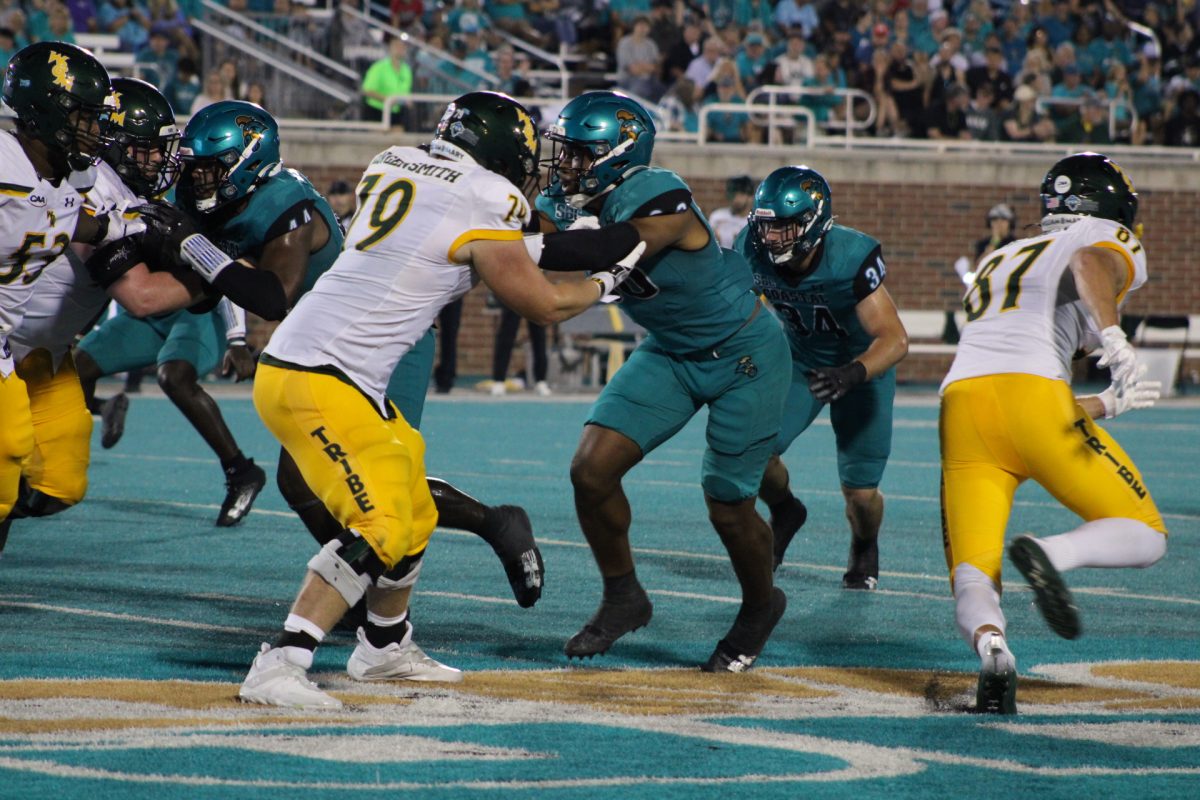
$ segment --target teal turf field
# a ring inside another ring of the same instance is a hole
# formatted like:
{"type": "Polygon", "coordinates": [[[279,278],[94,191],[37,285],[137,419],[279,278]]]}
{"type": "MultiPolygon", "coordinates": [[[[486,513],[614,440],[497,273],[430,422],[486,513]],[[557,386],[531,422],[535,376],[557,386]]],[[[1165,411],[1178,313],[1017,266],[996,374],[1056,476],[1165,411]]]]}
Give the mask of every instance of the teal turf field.
{"type": "MultiPolygon", "coordinates": [[[[413,604],[417,640],[430,654],[469,673],[461,685],[355,684],[343,674],[353,637],[336,633],[318,653],[313,676],[349,704],[344,712],[321,714],[242,706],[233,696],[260,642],[273,639],[315,547],[270,482],[245,523],[230,530],[212,526],[225,489],[215,460],[173,406],[159,396],[134,396],[125,438],[111,451],[94,446],[89,496],[80,506],[52,519],[17,521],[0,563],[0,798],[89,798],[393,797],[415,791],[423,798],[947,798],[1082,798],[1121,800],[1200,797],[1200,468],[1200,407],[1175,404],[1125,416],[1110,427],[1140,467],[1173,533],[1166,558],[1148,571],[1081,570],[1068,576],[1083,614],[1084,636],[1070,643],[1049,633],[1013,568],[1005,601],[1010,640],[1022,674],[1018,717],[971,715],[977,658],[957,637],[941,548],[935,404],[927,398],[903,398],[897,409],[893,456],[882,486],[887,498],[878,592],[840,590],[848,539],[827,416],[799,439],[785,459],[811,514],[777,576],[790,606],[754,671],[741,676],[707,676],[696,671],[737,612],[737,584],[707,519],[699,486],[703,415],[628,476],[639,575],[656,607],[651,625],[624,638],[604,657],[568,667],[560,649],[599,601],[600,581],[575,519],[568,470],[587,400],[431,398],[425,413],[428,471],[491,503],[520,503],[532,516],[547,566],[546,592],[534,610],[520,610],[488,545],[468,534],[440,529],[433,538],[413,604]]],[[[1074,518],[1034,485],[1021,489],[1009,532],[1047,534],[1074,527],[1074,518]]],[[[243,394],[219,400],[246,453],[273,473],[278,450],[243,394]]]]}

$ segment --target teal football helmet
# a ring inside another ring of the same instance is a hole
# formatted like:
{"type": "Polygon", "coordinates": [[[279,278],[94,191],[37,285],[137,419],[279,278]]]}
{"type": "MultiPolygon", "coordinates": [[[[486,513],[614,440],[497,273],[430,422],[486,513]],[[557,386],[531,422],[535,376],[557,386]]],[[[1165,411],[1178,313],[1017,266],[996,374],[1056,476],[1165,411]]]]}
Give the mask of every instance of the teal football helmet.
{"type": "Polygon", "coordinates": [[[1138,207],[1138,196],[1130,180],[1116,163],[1099,153],[1083,152],[1060,159],[1047,173],[1042,182],[1040,192],[1043,215],[1081,215],[1094,216],[1115,221],[1129,227],[1134,225],[1138,207]]]}
{"type": "Polygon", "coordinates": [[[571,205],[581,208],[593,199],[613,189],[633,173],[648,166],[652,155],[656,130],[651,116],[641,104],[626,95],[611,91],[596,91],[581,95],[567,104],[545,134],[554,145],[549,163],[552,176],[561,186],[561,191],[571,205]]]}
{"type": "Polygon", "coordinates": [[[524,106],[503,93],[482,91],[465,94],[449,104],[438,125],[430,150],[433,154],[452,159],[458,159],[458,151],[464,152],[482,166],[503,176],[524,191],[531,191],[538,176],[540,144],[535,123],[524,106]]]}
{"type": "Polygon", "coordinates": [[[277,172],[281,165],[279,131],[277,121],[260,106],[249,102],[228,100],[215,103],[204,108],[191,118],[184,131],[180,149],[183,168],[177,192],[178,203],[184,210],[208,214],[248,196],[258,184],[277,172]]]}
{"type": "Polygon", "coordinates": [[[7,66],[3,88],[3,101],[15,112],[20,132],[48,146],[52,158],[61,166],[78,171],[87,169],[98,161],[110,111],[106,103],[111,92],[109,76],[104,66],[88,51],[68,43],[47,41],[29,45],[13,55],[7,66]]]}
{"type": "Polygon", "coordinates": [[[754,204],[748,220],[751,243],[755,250],[775,264],[783,264],[806,257],[818,246],[833,224],[830,187],[825,179],[813,169],[803,165],[782,167],[769,174],[755,191],[754,204]]]}
{"type": "Polygon", "coordinates": [[[144,198],[156,198],[167,192],[179,177],[181,164],[178,153],[181,135],[169,102],[155,87],[145,81],[129,78],[115,78],[112,82],[111,110],[107,144],[102,157],[117,173],[125,184],[136,193],[144,198]]]}

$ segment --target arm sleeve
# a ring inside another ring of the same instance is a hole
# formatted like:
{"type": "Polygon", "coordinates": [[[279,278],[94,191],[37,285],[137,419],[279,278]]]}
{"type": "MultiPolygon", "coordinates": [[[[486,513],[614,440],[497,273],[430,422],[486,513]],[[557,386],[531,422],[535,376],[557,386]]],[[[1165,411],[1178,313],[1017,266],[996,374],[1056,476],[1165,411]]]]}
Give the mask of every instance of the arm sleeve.
{"type": "Polygon", "coordinates": [[[880,247],[876,246],[858,268],[853,283],[853,290],[856,301],[861,301],[881,286],[886,277],[887,271],[880,247]]]}
{"type": "Polygon", "coordinates": [[[85,267],[94,282],[106,290],[136,265],[143,261],[140,249],[137,245],[136,236],[109,243],[95,250],[85,263],[85,267]]]}
{"type": "Polygon", "coordinates": [[[640,234],[631,222],[623,222],[597,229],[568,231],[545,234],[543,238],[543,249],[538,263],[541,268],[553,271],[577,271],[582,270],[590,272],[607,269],[629,254],[640,242],[640,234]]]}
{"type": "Polygon", "coordinates": [[[213,287],[234,303],[266,320],[275,321],[282,320],[288,309],[287,297],[277,276],[270,272],[247,266],[240,262],[235,262],[219,272],[212,281],[213,287]]]}

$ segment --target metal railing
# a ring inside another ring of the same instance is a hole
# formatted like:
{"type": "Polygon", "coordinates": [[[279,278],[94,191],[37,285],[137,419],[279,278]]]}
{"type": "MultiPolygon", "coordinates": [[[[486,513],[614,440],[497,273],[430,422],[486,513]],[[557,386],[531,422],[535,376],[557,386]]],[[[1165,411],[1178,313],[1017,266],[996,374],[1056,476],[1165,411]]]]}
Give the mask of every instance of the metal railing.
{"type": "MultiPolygon", "coordinates": [[[[816,118],[812,109],[801,105],[779,104],[771,102],[769,118],[765,126],[768,133],[768,142],[779,142],[781,129],[793,129],[798,117],[804,121],[804,144],[811,147],[816,142],[816,118]]],[[[713,103],[699,107],[699,124],[697,133],[692,135],[696,144],[705,144],[708,140],[709,118],[714,115],[725,113],[740,113],[752,120],[753,115],[747,103],[713,103]]]]}
{"type": "Polygon", "coordinates": [[[780,110],[783,106],[780,102],[790,103],[790,107],[797,107],[797,98],[835,95],[843,99],[844,118],[840,120],[832,119],[821,122],[821,126],[832,130],[841,129],[848,147],[855,131],[865,131],[873,126],[877,116],[877,108],[874,98],[864,90],[849,88],[803,87],[775,85],[765,85],[753,89],[746,97],[746,104],[758,107],[764,106],[770,119],[774,120],[777,114],[786,113],[780,110]],[[854,112],[856,102],[865,102],[867,110],[866,118],[856,119],[854,112]],[[765,105],[759,98],[766,98],[765,105]]]}
{"type": "Polygon", "coordinates": [[[1120,133],[1118,117],[1118,110],[1123,108],[1129,114],[1129,122],[1131,127],[1137,124],[1138,116],[1133,104],[1121,99],[1114,99],[1090,97],[1086,99],[1046,96],[1039,96],[1035,102],[1035,108],[1040,111],[1045,112],[1048,106],[1070,106],[1081,108],[1085,103],[1090,102],[1105,106],[1107,110],[1109,137],[1115,140],[1120,133]]]}
{"type": "Polygon", "coordinates": [[[327,69],[344,77],[357,84],[361,77],[355,70],[320,53],[272,30],[256,22],[248,16],[235,12],[212,0],[202,0],[203,6],[209,14],[227,19],[267,39],[283,48],[291,51],[300,57],[321,65],[327,69]]]}

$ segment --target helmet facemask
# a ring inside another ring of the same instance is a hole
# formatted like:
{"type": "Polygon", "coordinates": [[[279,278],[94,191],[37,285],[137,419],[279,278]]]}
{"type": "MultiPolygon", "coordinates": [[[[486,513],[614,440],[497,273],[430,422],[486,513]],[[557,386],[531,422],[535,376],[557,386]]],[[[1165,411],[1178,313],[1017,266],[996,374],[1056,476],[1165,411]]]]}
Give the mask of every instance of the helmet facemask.
{"type": "Polygon", "coordinates": [[[67,163],[72,170],[83,171],[96,164],[100,158],[108,127],[110,109],[104,106],[95,106],[86,104],[67,92],[56,92],[52,100],[61,115],[62,124],[55,127],[51,134],[51,144],[65,156],[67,163]]]}
{"type": "Polygon", "coordinates": [[[113,167],[126,184],[145,197],[154,198],[165,194],[179,178],[182,170],[182,164],[179,153],[181,135],[175,125],[164,127],[157,137],[136,137],[117,129],[110,136],[113,167]]]}
{"type": "Polygon", "coordinates": [[[807,257],[823,239],[824,231],[815,231],[820,217],[815,209],[809,208],[795,216],[781,219],[776,217],[771,209],[755,209],[749,216],[749,225],[756,244],[776,265],[783,265],[807,257]]]}
{"type": "MultiPolygon", "coordinates": [[[[595,198],[614,189],[618,183],[603,186],[596,169],[613,161],[635,146],[637,140],[627,139],[614,148],[604,141],[589,142],[569,139],[553,125],[545,136],[552,142],[551,157],[545,161],[550,182],[558,182],[561,188],[561,194],[569,204],[577,208],[583,208],[595,198]]],[[[619,171],[623,168],[618,160],[613,166],[619,171]]]]}
{"type": "Polygon", "coordinates": [[[229,149],[209,158],[196,158],[188,152],[181,152],[182,172],[180,179],[180,192],[194,199],[195,209],[201,213],[208,214],[229,203],[236,200],[241,196],[236,185],[229,178],[251,152],[253,144],[240,154],[235,149],[229,149]]]}

